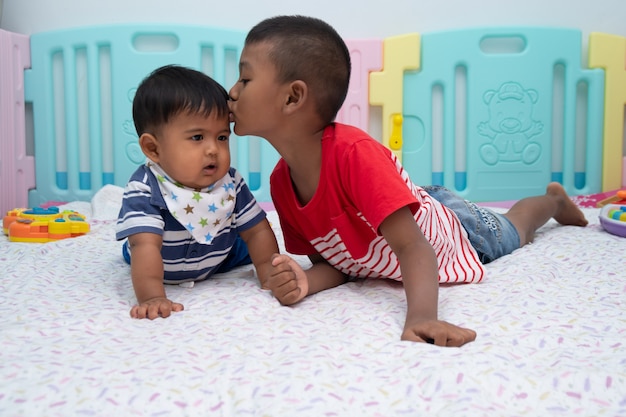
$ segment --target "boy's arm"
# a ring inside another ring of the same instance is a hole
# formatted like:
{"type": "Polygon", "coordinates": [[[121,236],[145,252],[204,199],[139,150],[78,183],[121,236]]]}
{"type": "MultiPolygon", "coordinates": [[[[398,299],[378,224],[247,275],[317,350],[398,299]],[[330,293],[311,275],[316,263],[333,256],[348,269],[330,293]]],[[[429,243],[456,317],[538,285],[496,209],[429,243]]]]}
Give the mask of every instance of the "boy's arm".
{"type": "Polygon", "coordinates": [[[347,276],[328,263],[319,253],[315,255],[310,255],[309,258],[313,264],[312,267],[305,271],[308,285],[308,291],[304,296],[309,295],[338,286],[347,282],[347,276]]]}
{"type": "Polygon", "coordinates": [[[296,303],[307,296],[328,289],[333,288],[346,282],[346,276],[326,262],[319,254],[308,256],[313,264],[306,272],[296,261],[289,256],[284,254],[281,255],[277,254],[272,259],[273,270],[268,283],[263,287],[271,290],[274,296],[284,305],[291,305],[296,303]]]}
{"type": "Polygon", "coordinates": [[[475,339],[476,335],[474,331],[462,328],[443,321],[438,320],[438,263],[434,250],[417,224],[409,208],[405,207],[389,215],[380,225],[381,232],[399,260],[407,302],[407,314],[402,339],[407,340],[433,343],[440,346],[460,346],[475,339]]]}
{"type": "Polygon", "coordinates": [[[271,290],[274,296],[284,305],[290,305],[299,301],[307,295],[339,285],[345,281],[344,275],[326,263],[319,255],[310,257],[313,263],[312,267],[305,272],[296,261],[287,255],[280,255],[275,236],[266,219],[253,227],[241,233],[241,237],[246,243],[252,260],[255,266],[262,288],[271,290]]]}
{"type": "Polygon", "coordinates": [[[167,318],[171,313],[183,310],[183,305],[169,300],[166,296],[163,281],[163,263],[161,255],[162,236],[152,233],[139,233],[128,237],[131,254],[131,277],[138,304],[132,307],[130,314],[134,318],[146,318],[153,319],[159,317],[167,318]]]}

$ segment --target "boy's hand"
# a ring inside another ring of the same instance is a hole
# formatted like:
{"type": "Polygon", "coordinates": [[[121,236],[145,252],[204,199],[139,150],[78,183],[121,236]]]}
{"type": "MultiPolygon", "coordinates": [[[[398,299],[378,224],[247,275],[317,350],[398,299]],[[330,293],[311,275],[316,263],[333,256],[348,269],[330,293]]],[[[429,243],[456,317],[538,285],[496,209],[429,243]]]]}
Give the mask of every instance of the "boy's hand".
{"type": "Polygon", "coordinates": [[[272,257],[270,274],[268,278],[261,284],[263,289],[269,289],[282,305],[290,305],[296,303],[305,297],[308,293],[309,287],[307,277],[305,272],[297,262],[287,255],[274,254],[272,257]]]}
{"type": "Polygon", "coordinates": [[[470,329],[462,328],[444,321],[436,320],[421,320],[411,323],[406,323],[401,338],[402,340],[432,343],[438,346],[459,347],[466,343],[474,341],[476,337],[476,332],[470,329]]]}
{"type": "Polygon", "coordinates": [[[181,311],[185,308],[182,304],[173,302],[166,298],[162,297],[157,297],[145,301],[137,305],[133,306],[130,312],[130,317],[140,319],[147,318],[152,320],[158,317],[166,318],[170,316],[171,312],[177,312],[181,311]]]}

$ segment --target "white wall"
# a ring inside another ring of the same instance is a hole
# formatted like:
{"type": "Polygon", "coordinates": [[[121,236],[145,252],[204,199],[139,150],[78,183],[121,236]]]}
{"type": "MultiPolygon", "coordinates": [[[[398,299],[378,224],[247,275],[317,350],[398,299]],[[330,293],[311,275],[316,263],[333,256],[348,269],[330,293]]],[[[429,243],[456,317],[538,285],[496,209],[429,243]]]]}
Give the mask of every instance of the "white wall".
{"type": "Polygon", "coordinates": [[[322,18],[334,26],[344,38],[380,38],[408,33],[477,26],[512,25],[541,25],[578,28],[582,31],[584,45],[590,32],[596,31],[626,36],[626,1],[622,0],[477,0],[233,0],[210,1],[205,0],[5,0],[0,21],[0,28],[20,33],[27,34],[54,29],[117,22],[145,22],[192,23],[246,30],[264,18],[279,14],[304,14],[322,18]]]}

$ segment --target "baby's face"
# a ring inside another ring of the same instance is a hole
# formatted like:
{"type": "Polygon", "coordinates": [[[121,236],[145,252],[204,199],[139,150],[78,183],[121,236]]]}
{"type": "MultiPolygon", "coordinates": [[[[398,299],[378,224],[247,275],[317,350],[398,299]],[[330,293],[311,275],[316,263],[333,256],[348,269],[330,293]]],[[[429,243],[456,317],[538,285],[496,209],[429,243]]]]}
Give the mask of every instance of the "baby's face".
{"type": "Polygon", "coordinates": [[[263,137],[267,139],[272,137],[282,124],[282,105],[289,98],[284,85],[277,82],[277,70],[269,58],[269,44],[265,42],[246,44],[242,52],[239,65],[240,74],[239,79],[230,90],[229,94],[231,98],[229,105],[231,113],[231,120],[234,124],[234,131],[238,136],[253,135],[263,137]]]}
{"type": "Polygon", "coordinates": [[[229,147],[230,125],[228,116],[219,117],[213,111],[208,117],[201,114],[182,113],[172,117],[159,133],[157,137],[158,147],[158,156],[156,161],[169,176],[186,187],[200,189],[208,187],[226,175],[230,167],[230,154],[229,147]]]}

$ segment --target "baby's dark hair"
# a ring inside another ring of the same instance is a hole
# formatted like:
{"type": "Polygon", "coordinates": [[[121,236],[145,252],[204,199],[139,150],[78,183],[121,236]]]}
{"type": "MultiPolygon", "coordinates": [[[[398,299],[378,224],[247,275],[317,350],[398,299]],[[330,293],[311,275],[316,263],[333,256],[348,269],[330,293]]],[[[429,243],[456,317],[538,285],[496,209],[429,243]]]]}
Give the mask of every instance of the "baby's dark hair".
{"type": "Polygon", "coordinates": [[[276,16],[262,21],[251,29],[246,38],[245,44],[270,42],[269,58],[277,68],[278,82],[288,82],[301,79],[311,87],[311,92],[316,102],[319,115],[326,124],[332,122],[343,103],[348,91],[351,67],[349,51],[344,41],[331,25],[317,18],[295,15],[291,16],[276,16]]]}
{"type": "Polygon", "coordinates": [[[228,94],[222,86],[210,77],[200,71],[176,65],[168,65],[156,69],[142,81],[137,89],[133,102],[133,118],[138,137],[145,133],[156,134],[156,130],[168,122],[170,118],[183,112],[194,113],[200,113],[206,116],[215,111],[219,117],[228,117],[229,112],[228,103],[228,94]]]}

